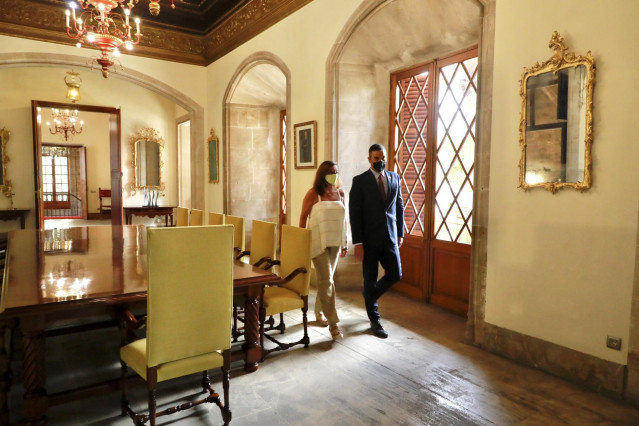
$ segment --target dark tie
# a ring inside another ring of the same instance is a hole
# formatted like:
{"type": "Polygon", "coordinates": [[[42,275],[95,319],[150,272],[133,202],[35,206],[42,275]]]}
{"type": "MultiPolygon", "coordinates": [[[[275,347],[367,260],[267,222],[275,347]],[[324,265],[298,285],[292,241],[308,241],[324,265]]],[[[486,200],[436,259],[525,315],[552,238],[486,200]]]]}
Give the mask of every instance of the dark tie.
{"type": "Polygon", "coordinates": [[[378,179],[378,185],[380,193],[382,197],[382,200],[385,204],[386,202],[386,190],[384,186],[383,177],[382,179],[382,174],[379,174],[378,179]]]}

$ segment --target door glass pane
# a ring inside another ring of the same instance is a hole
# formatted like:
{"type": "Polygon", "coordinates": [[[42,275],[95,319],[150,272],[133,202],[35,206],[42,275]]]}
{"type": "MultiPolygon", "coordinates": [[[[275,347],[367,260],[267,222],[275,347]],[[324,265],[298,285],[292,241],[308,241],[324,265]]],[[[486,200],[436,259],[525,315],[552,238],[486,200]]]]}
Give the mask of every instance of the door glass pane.
{"type": "Polygon", "coordinates": [[[472,233],[471,226],[473,195],[473,178],[475,143],[475,128],[477,93],[477,58],[472,58],[467,60],[442,67],[439,71],[438,80],[438,111],[436,135],[436,146],[437,158],[435,170],[436,191],[435,200],[434,235],[436,239],[466,244],[471,244],[472,233]]]}
{"type": "Polygon", "coordinates": [[[428,95],[429,73],[425,72],[420,74],[398,80],[395,89],[395,142],[394,146],[395,170],[400,176],[403,199],[405,207],[405,233],[410,235],[423,236],[426,227],[425,218],[426,189],[428,184],[426,164],[427,158],[427,120],[429,111],[428,104],[428,95]]]}

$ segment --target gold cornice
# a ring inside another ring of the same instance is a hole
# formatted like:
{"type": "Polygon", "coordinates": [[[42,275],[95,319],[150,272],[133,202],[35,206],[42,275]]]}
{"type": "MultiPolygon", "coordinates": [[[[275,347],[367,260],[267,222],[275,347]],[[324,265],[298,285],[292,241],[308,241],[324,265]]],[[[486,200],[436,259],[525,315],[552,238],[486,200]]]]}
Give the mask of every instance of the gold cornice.
{"type": "MultiPolygon", "coordinates": [[[[131,54],[141,56],[196,65],[208,65],[312,1],[313,0],[251,0],[204,36],[154,26],[152,22],[146,20],[143,29],[143,36],[140,43],[131,54]]],[[[65,18],[60,8],[53,5],[31,2],[27,0],[1,0],[0,5],[0,34],[68,45],[75,45],[74,41],[68,38],[64,32],[65,18]]]]}

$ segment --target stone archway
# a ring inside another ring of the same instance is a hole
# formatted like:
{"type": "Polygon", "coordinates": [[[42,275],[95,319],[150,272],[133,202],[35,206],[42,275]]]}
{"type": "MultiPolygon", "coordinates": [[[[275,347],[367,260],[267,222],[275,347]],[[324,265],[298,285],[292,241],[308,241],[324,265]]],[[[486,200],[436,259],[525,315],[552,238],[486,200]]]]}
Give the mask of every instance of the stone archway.
{"type": "MultiPolygon", "coordinates": [[[[470,304],[467,325],[467,342],[476,344],[481,341],[485,315],[486,264],[488,210],[488,183],[490,167],[491,116],[491,100],[493,73],[493,58],[495,11],[495,0],[468,0],[468,4],[474,4],[480,8],[479,57],[479,86],[477,128],[477,141],[475,155],[475,191],[473,207],[473,248],[471,260],[470,304]]],[[[326,61],[326,89],[325,157],[339,160],[338,149],[339,143],[340,63],[348,43],[357,31],[362,26],[384,7],[395,2],[395,0],[365,0],[355,11],[338,36],[326,61]]]]}
{"type": "MultiPolygon", "coordinates": [[[[279,181],[279,155],[274,155],[279,150],[279,111],[285,109],[290,117],[290,71],[281,59],[269,52],[257,52],[244,60],[231,78],[223,99],[224,210],[228,214],[238,215],[246,218],[247,245],[250,240],[251,228],[251,220],[256,219],[279,222],[279,185],[275,182],[279,181]],[[253,96],[248,93],[271,93],[262,97],[257,95],[253,96]]],[[[290,185],[286,186],[287,199],[290,199],[290,185]]],[[[287,170],[290,162],[287,154],[287,170]]],[[[291,133],[287,128],[287,134],[291,133]]]]}
{"type": "MultiPolygon", "coordinates": [[[[164,96],[187,111],[192,124],[191,129],[191,148],[192,152],[191,165],[191,176],[192,208],[204,209],[204,162],[199,160],[204,158],[204,144],[195,143],[204,139],[204,108],[192,99],[163,82],[141,72],[126,68],[116,73],[111,74],[111,78],[116,78],[124,80],[164,96]]],[[[50,53],[40,53],[22,52],[20,53],[8,53],[0,54],[0,68],[25,67],[71,67],[75,69],[91,69],[87,63],[85,57],[70,55],[50,53]]]]}

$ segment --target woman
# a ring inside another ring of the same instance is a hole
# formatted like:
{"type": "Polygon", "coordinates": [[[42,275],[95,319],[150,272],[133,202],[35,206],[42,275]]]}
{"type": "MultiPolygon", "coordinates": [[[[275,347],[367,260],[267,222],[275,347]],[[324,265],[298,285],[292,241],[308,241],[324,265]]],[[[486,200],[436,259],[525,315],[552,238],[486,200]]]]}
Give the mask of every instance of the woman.
{"type": "Polygon", "coordinates": [[[304,197],[299,224],[301,228],[308,228],[312,230],[312,247],[311,254],[317,275],[318,292],[315,305],[315,313],[317,322],[324,326],[328,325],[333,340],[343,337],[342,333],[337,324],[339,320],[335,306],[335,288],[333,278],[337,263],[339,253],[343,258],[347,253],[345,222],[345,207],[344,192],[340,188],[341,182],[338,176],[338,168],[336,163],[331,161],[324,161],[317,170],[313,186],[304,197]]]}

